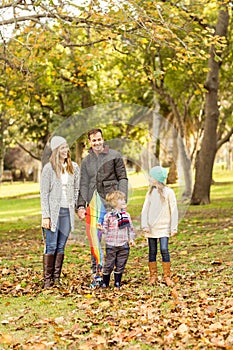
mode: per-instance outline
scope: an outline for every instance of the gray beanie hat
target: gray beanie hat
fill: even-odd
[[[67,143],[66,139],[60,136],[55,136],[51,139],[50,144],[50,146],[52,151],[60,146],[65,143]]]

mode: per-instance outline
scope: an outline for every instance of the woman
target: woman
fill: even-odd
[[[69,146],[64,138],[60,136],[54,136],[51,140],[50,144],[52,152],[49,162],[43,167],[41,178],[40,190],[42,217],[42,227],[45,234],[45,250],[43,258],[44,280],[44,288],[48,288],[55,284],[59,284],[64,256],[65,247],[69,234],[74,228],[74,223],[75,203],[78,197],[79,183],[79,168],[77,164],[71,161]]]
[[[148,263],[150,274],[149,284],[153,285],[157,283],[157,242],[159,239],[160,246],[160,250],[162,257],[162,261],[165,283],[169,286],[173,286],[173,281],[171,280],[170,265],[170,257],[168,245],[170,236],[174,236],[177,234],[178,220],[178,211],[176,197],[174,191],[164,184],[167,177],[167,173],[166,169],[160,166],[155,166],[149,171],[150,179],[150,187],[145,199],[141,215],[141,226],[148,240],[149,252],[149,263]]]

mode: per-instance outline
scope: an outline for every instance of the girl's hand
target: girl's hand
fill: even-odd
[[[50,218],[43,218],[42,221],[42,227],[46,229],[50,229],[51,227],[51,223]]]
[[[172,233],[171,231],[171,237],[173,237],[177,235],[177,231],[173,231]]]
[[[145,233],[149,233],[149,228],[143,228],[143,232]]]
[[[135,246],[136,245],[134,240],[130,240],[129,245],[131,246]]]

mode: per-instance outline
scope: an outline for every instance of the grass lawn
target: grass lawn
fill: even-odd
[[[30,195],[39,194],[39,184],[34,182],[15,182],[11,183],[9,182],[5,182],[1,184],[0,185],[0,198],[10,198],[21,197]]]
[[[116,291],[112,286],[107,290],[89,289],[91,279],[90,266],[90,253],[85,234],[84,224],[77,220],[77,228],[67,246],[62,278],[63,289],[42,290],[42,265],[43,245],[40,227],[40,213],[39,198],[28,198],[26,190],[21,198],[0,198],[0,241],[1,245],[0,262],[0,349],[55,349],[77,349],[84,350],[95,349],[99,350],[112,349],[148,350],[153,349],[169,350],[178,349],[222,349],[233,350],[233,224],[232,218],[233,208],[233,177],[222,173],[215,176],[216,183],[211,187],[211,204],[204,206],[189,206],[179,225],[179,235],[170,240],[170,250],[175,287],[169,288],[163,283],[160,254],[158,255],[159,281],[157,287],[149,287],[148,280],[147,256],[148,252],[147,243],[140,230],[140,213],[147,187],[133,187],[128,209],[133,219],[137,235],[136,246],[131,250],[121,289]]]

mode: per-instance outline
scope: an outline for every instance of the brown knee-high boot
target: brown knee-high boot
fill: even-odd
[[[169,262],[162,262],[164,276],[165,282],[167,285],[168,286],[173,286],[174,284],[174,283],[171,279],[171,274],[170,269],[171,263]]]
[[[58,253],[57,255],[56,253],[54,265],[53,279],[55,284],[59,285],[60,281],[60,277],[63,263],[64,258],[64,254],[62,253]]]
[[[149,269],[150,274],[149,285],[154,285],[156,284],[158,280],[157,273],[157,263],[156,261],[154,262],[150,262],[148,263]]]
[[[43,263],[44,281],[44,288],[47,288],[52,287],[53,283],[53,279],[54,263],[54,254],[44,254],[43,257]]]

